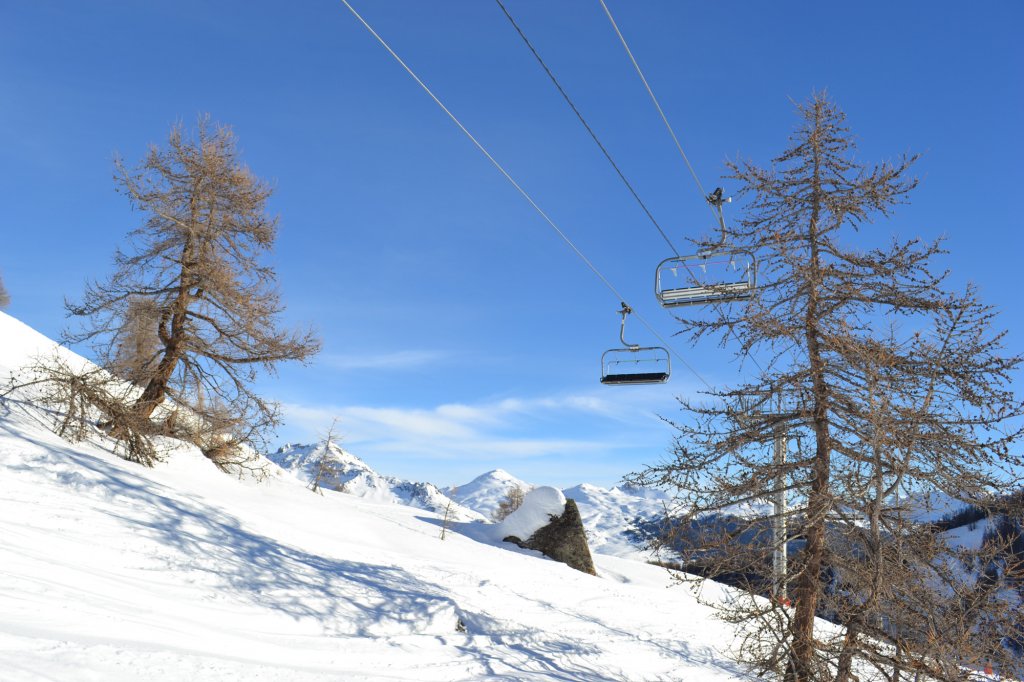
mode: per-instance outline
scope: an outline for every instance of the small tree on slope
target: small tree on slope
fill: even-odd
[[[323,442],[323,451],[313,463],[314,474],[312,479],[307,487],[313,492],[324,495],[321,489],[326,480],[336,480],[339,474],[341,473],[339,463],[335,458],[335,452],[340,451],[340,447],[335,443],[336,438],[335,433],[337,418],[332,423]],[[336,483],[336,487],[344,485]]]
[[[159,406],[184,407],[207,433],[203,448],[215,461],[241,444],[257,442],[277,420],[276,406],[252,391],[258,368],[272,373],[278,361],[309,359],[320,345],[310,332],[288,332],[279,328],[278,317],[283,310],[272,269],[260,262],[276,237],[277,218],[266,215],[266,202],[272,190],[239,161],[235,138],[229,128],[212,125],[204,116],[191,136],[179,124],[172,129],[166,149],[152,147],[137,170],[116,161],[116,176],[120,189],[146,218],[130,235],[131,250],[115,252],[115,271],[107,281],[88,285],[82,303],[66,303],[69,314],[83,319],[82,331],[67,336],[70,342],[90,341],[106,367],[128,370],[128,375],[142,387],[130,410],[135,421],[151,419]],[[139,330],[139,324],[153,325],[149,330]]]
[[[0,279],[0,309],[4,308],[10,304],[10,298],[8,293],[5,287],[1,276]]]
[[[665,539],[695,570],[746,588],[746,594],[721,606],[725,618],[741,626],[744,658],[761,672],[774,671],[789,681],[852,680],[857,670],[893,680],[910,668],[939,680],[962,679],[961,666],[1001,652],[999,637],[1021,621],[1016,601],[1007,592],[964,574],[961,558],[928,527],[912,522],[907,495],[929,488],[984,507],[995,499],[991,494],[1020,479],[1022,461],[1009,449],[1018,439],[1022,406],[1009,387],[1022,358],[1002,351],[1003,333],[991,329],[995,312],[980,302],[972,286],[961,293],[945,290],[946,273],[932,270],[942,244],[894,240],[885,245],[853,249],[842,240],[854,234],[863,244],[877,241],[869,227],[873,216],[887,217],[917,183],[906,176],[915,156],[869,168],[853,161],[854,142],[837,107],[820,93],[798,108],[800,123],[788,147],[767,170],[748,162],[729,165],[749,203],[745,219],[727,230],[733,245],[758,253],[760,290],[747,305],[718,306],[713,316],[680,319],[684,333],[695,343],[709,336],[724,344],[737,340],[740,355],[760,351],[766,370],[753,382],[709,391],[705,403],[681,402],[690,419],[676,424],[679,433],[672,458],[635,476],[637,483],[675,488],[680,502]],[[790,538],[772,539],[772,513],[759,511],[781,489],[789,499]],[[772,579],[772,557],[784,542],[796,549],[785,584],[791,603]],[[782,463],[771,445],[782,435],[797,446]],[[826,616],[846,628],[824,631],[815,628],[815,616]]]
[[[522,505],[525,495],[524,489],[518,485],[513,485],[507,492],[499,502],[497,507],[492,514],[492,519],[496,522],[501,522]]]

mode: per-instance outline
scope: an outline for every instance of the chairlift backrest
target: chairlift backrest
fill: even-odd
[[[745,300],[752,297],[756,288],[756,260],[750,252],[737,249],[724,249],[718,251],[665,259],[658,266],[656,274],[656,294],[663,307],[673,307]]]

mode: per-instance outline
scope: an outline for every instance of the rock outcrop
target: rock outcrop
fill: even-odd
[[[591,575],[597,575],[593,562],[579,510],[574,500],[567,498],[562,516],[552,516],[549,523],[539,528],[526,541],[514,536],[505,537],[504,541],[514,543],[521,547],[539,551],[550,558],[565,564],[575,569]]]

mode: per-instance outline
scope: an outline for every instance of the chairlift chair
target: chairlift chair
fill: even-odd
[[[717,210],[721,234],[720,241],[693,255],[669,257],[658,264],[656,274],[655,293],[663,307],[674,307],[746,300],[752,297],[756,288],[756,260],[753,254],[746,250],[729,247],[722,206],[732,200],[722,197],[722,189],[718,188],[706,199]]]
[[[655,293],[664,308],[745,300],[751,298],[756,288],[756,261],[750,252],[734,250],[705,251],[694,255],[664,259],[657,267]]]
[[[602,355],[602,366],[601,383],[608,385],[631,385],[665,383],[671,374],[671,364],[669,351],[662,347],[644,347],[626,342],[624,338],[624,329],[626,317],[632,311],[624,302],[620,311],[622,318],[620,329],[620,340],[624,347],[606,350]]]

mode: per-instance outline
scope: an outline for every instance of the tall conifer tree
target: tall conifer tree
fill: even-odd
[[[731,175],[748,201],[744,217],[727,230],[733,246],[757,253],[760,289],[751,303],[726,304],[681,320],[683,332],[694,342],[711,337],[722,343],[738,343],[740,356],[755,352],[766,366],[754,382],[710,391],[708,400],[686,402],[673,458],[638,475],[637,482],[667,486],[678,491],[680,504],[667,539],[693,569],[744,587],[747,595],[775,595],[775,599],[740,598],[724,606],[723,616],[742,626],[744,656],[756,669],[796,681],[850,680],[859,668],[895,680],[902,670],[915,669],[939,680],[962,679],[962,665],[1005,653],[1000,638],[1021,629],[1019,597],[964,570],[956,552],[929,526],[914,522],[912,501],[927,490],[990,508],[1000,504],[999,492],[1020,482],[1022,461],[1016,449],[1024,409],[1009,385],[1023,358],[1002,349],[1004,333],[994,328],[996,311],[980,302],[973,286],[954,292],[933,262],[944,252],[940,241],[880,239],[874,219],[887,218],[917,184],[907,174],[916,157],[869,167],[856,162],[854,141],[841,111],[821,93],[798,107],[800,122],[788,148],[766,169],[745,161],[730,164]],[[755,504],[786,494],[789,539],[772,533],[774,506]],[[783,544],[794,551],[784,585],[773,584],[773,560]],[[846,627],[840,631],[815,628],[815,616],[825,616]],[[781,440],[794,445],[783,460],[772,445]]]
[[[319,343],[311,332],[282,330],[278,319],[283,310],[273,269],[263,262],[276,238],[278,219],[267,213],[266,203],[273,190],[241,163],[233,131],[202,117],[191,135],[179,124],[172,129],[166,148],[152,147],[137,169],[116,161],[116,177],[120,190],[144,217],[142,225],[129,234],[130,248],[116,251],[114,273],[105,281],[88,285],[82,303],[67,303],[69,314],[83,319],[82,331],[68,336],[71,342],[91,341],[108,366],[127,375],[143,388],[129,410],[136,424],[152,418],[157,409],[181,407],[214,438],[205,440],[212,456],[236,444],[254,442],[277,421],[276,406],[252,390],[258,369],[273,373],[277,362],[308,359],[319,350]]]

